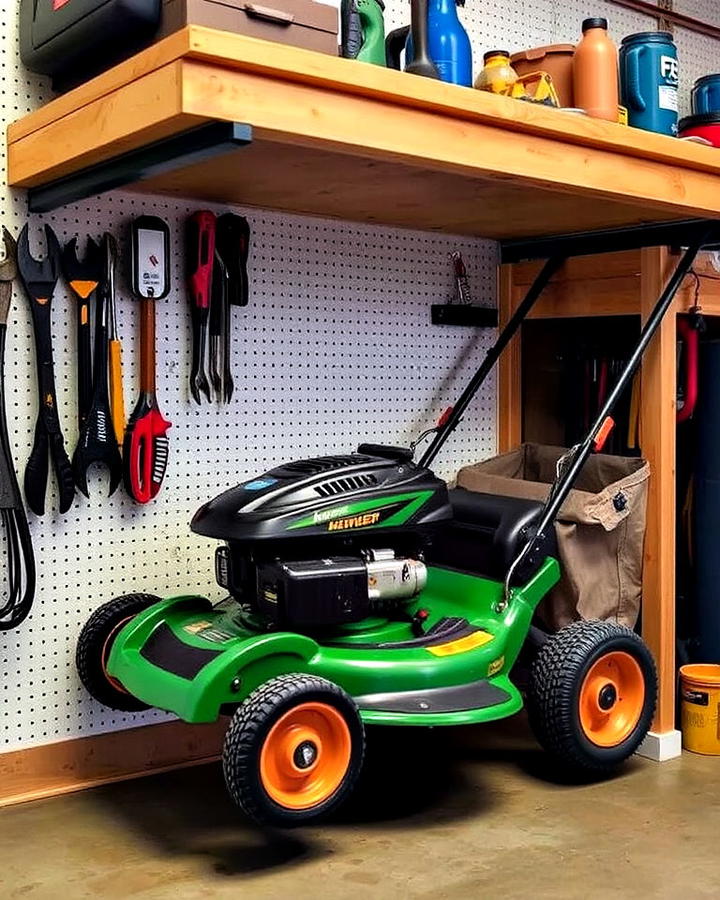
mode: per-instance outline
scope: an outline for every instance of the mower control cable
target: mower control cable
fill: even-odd
[[[557,478],[544,505],[541,518],[534,535],[527,542],[510,567],[505,579],[503,597],[496,605],[496,610],[499,614],[505,610],[510,600],[513,577],[520,567],[540,549],[546,539],[547,533],[591,453],[600,449],[598,442],[601,435],[605,438],[612,424],[611,413],[641,363],[644,353],[673,301],[678,290],[692,266],[697,255],[712,234],[710,230],[688,247],[665,286],[655,306],[643,327],[637,344],[613,388],[607,397],[585,439],[570,451],[567,460],[560,459]]]
[[[527,316],[551,279],[565,261],[565,257],[557,256],[549,258],[530,287],[525,297],[500,333],[496,341],[488,351],[481,365],[453,407],[442,417],[438,426],[426,432],[415,441],[414,447],[431,431],[435,430],[435,436],[419,461],[420,466],[429,467],[446,441],[459,424],[467,408],[524,320]]]

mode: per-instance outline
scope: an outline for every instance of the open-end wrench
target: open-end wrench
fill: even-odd
[[[58,484],[60,513],[66,512],[72,504],[75,492],[72,468],[66,452],[58,413],[52,349],[51,318],[51,300],[60,273],[61,251],[57,237],[48,224],[44,226],[48,255],[42,260],[35,259],[30,253],[27,224],[22,230],[17,245],[18,273],[31,309],[35,342],[38,380],[39,404],[33,447],[25,470],[24,489],[29,508],[38,515],[43,515],[49,470],[49,454],[52,460]]]
[[[74,454],[72,463],[75,482],[78,488],[84,495],[88,497],[87,472],[92,464],[97,463],[106,467],[110,475],[109,495],[113,494],[121,482],[123,473],[122,460],[114,432],[110,407],[108,387],[108,280],[104,279],[97,293],[94,364],[94,378],[91,405]],[[113,249],[111,236],[106,234],[103,240],[103,254],[106,261],[106,272],[111,263]]]

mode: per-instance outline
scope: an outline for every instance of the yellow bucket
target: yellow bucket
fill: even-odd
[[[720,665],[708,664],[693,664],[680,667],[681,687],[681,723],[683,748],[693,752],[708,755],[720,755]]]

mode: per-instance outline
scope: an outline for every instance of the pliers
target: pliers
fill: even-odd
[[[17,260],[19,277],[31,309],[36,351],[39,403],[33,446],[25,471],[24,486],[28,506],[37,515],[43,515],[49,470],[48,456],[51,457],[58,484],[60,513],[64,513],[72,506],[75,491],[72,468],[66,452],[58,414],[52,348],[51,319],[51,301],[61,268],[61,247],[51,227],[45,224],[47,251],[46,259],[36,260],[30,253],[27,224],[22,230],[17,244]]]
[[[211,211],[198,211],[186,221],[186,254],[187,286],[191,307],[192,331],[192,365],[190,377],[190,392],[197,405],[201,404],[201,393],[211,402],[210,386],[205,369],[205,361],[207,354],[207,336],[215,252],[215,239],[216,217]]]

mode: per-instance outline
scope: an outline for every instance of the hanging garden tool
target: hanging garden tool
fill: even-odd
[[[109,287],[107,277],[111,258],[110,235],[105,235],[103,239],[103,252],[105,260],[105,273],[100,289],[96,292],[95,345],[93,364],[94,379],[90,409],[82,429],[72,461],[75,484],[84,495],[88,497],[87,473],[90,466],[96,463],[104,466],[110,474],[109,496],[114,493],[122,478],[122,463],[113,428],[108,387],[108,300]]]
[[[229,364],[229,345],[230,313],[228,272],[220,253],[216,247],[212,283],[212,290],[210,320],[210,359],[209,368],[210,380],[218,402],[229,403],[234,389],[234,385]]]
[[[159,409],[156,394],[155,317],[155,301],[168,295],[170,286],[169,249],[170,235],[168,226],[160,217],[142,216],[133,221],[131,227],[132,289],[134,296],[141,301],[141,352],[140,395],[126,429],[123,452],[125,489],[137,503],[147,503],[157,495],[164,479],[169,453],[167,433],[171,423],[164,419]]]
[[[109,333],[108,347],[109,351],[109,376],[111,409],[113,428],[116,441],[121,451],[123,443],[126,419],[123,385],[122,368],[122,349],[118,334],[115,288],[115,272],[117,261],[117,245],[114,237],[107,232],[104,236],[105,246],[105,279],[107,291],[107,313]]]
[[[65,246],[62,253],[62,262],[63,274],[78,302],[77,309],[77,342],[78,364],[77,378],[78,400],[78,417],[80,429],[85,424],[92,401],[93,384],[92,379],[92,347],[90,310],[103,275],[102,270],[102,255],[101,248],[92,238],[88,238],[85,259],[81,262],[77,257],[77,238],[73,237]]]
[[[210,308],[215,247],[216,217],[211,211],[198,211],[188,218],[185,231],[186,251],[187,288],[191,306],[192,330],[192,364],[190,378],[190,392],[197,405],[201,404],[201,393],[210,403],[212,399],[210,385],[205,369],[205,361],[207,357],[207,339]]]
[[[7,550],[6,572],[8,580],[6,589],[0,601],[0,631],[6,631],[18,626],[29,614],[34,598],[36,583],[35,559],[28,525],[12,457],[6,414],[4,374],[4,362],[7,322],[12,296],[12,285],[17,273],[15,241],[7,230],[3,227],[3,241],[5,249],[5,259],[0,265],[0,509]]]
[[[19,276],[31,308],[37,362],[39,405],[33,447],[25,470],[24,489],[29,508],[37,515],[43,515],[49,469],[48,456],[51,456],[58,484],[60,513],[64,513],[71,507],[75,492],[72,468],[66,452],[58,414],[54,374],[51,327],[51,301],[60,272],[61,248],[52,228],[45,224],[47,251],[46,259],[37,260],[30,254],[27,225],[22,229],[17,246],[17,259]]]
[[[250,239],[250,228],[247,219],[236,214],[228,213],[217,218],[215,239],[216,259],[213,281],[210,328],[211,338],[211,377],[219,400],[229,404],[234,391],[234,382],[231,370],[231,356],[232,306],[245,307],[249,301],[249,281],[247,267]]]

